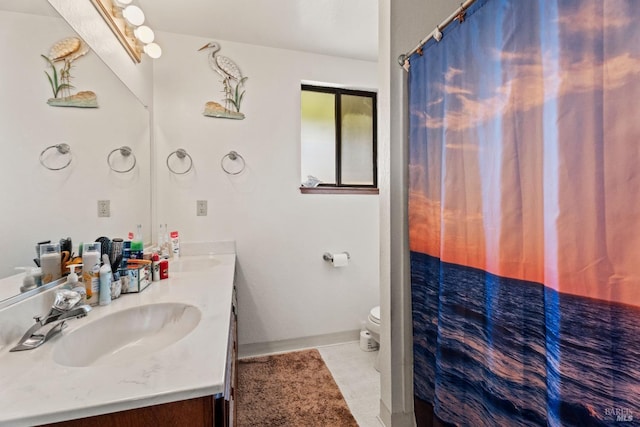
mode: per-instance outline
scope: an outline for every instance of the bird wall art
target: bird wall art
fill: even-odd
[[[96,94],[92,91],[81,91],[75,94],[71,94],[71,90],[75,88],[71,83],[72,78],[71,73],[72,66],[75,61],[86,54],[89,50],[88,46],[79,37],[68,37],[57,42],[52,46],[48,55],[40,55],[45,60],[51,69],[50,72],[44,71],[47,77],[51,87],[53,98],[49,98],[47,103],[52,106],[74,107],[87,108],[94,108],[98,107]],[[62,64],[59,68],[55,65],[60,63]]]
[[[211,101],[206,103],[203,115],[211,117],[238,119],[244,119],[244,114],[240,112],[241,104],[245,93],[244,84],[247,78],[243,76],[238,66],[230,58],[217,54],[221,49],[220,43],[215,42],[210,42],[199,49],[199,51],[210,50],[208,57],[210,67],[221,77],[223,85],[224,101],[224,105]]]

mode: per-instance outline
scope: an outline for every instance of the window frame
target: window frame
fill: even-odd
[[[340,193],[363,194],[378,194],[378,170],[377,165],[378,161],[377,142],[377,93],[373,91],[360,90],[326,86],[319,86],[307,84],[301,84],[301,91],[309,91],[327,93],[334,95],[335,135],[335,155],[334,162],[336,183],[321,183],[316,187],[308,187],[300,186],[301,193],[313,193],[336,194]],[[341,109],[342,99],[342,95],[347,95],[371,98],[372,102],[372,150],[371,155],[373,178],[373,184],[346,184],[342,183],[342,113]]]

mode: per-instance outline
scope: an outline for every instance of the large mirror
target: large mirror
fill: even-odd
[[[56,241],[71,236],[74,245],[86,241],[92,241],[101,236],[126,238],[128,232],[135,231],[136,224],[142,224],[146,243],[151,241],[150,141],[149,112],[93,51],[74,62],[71,72],[72,93],[85,90],[96,92],[98,108],[57,107],[48,105],[46,101],[54,95],[45,72],[53,71],[40,54],[47,55],[55,42],[76,34],[46,0],[0,0],[0,55],[3,59],[0,69],[0,139],[3,145],[0,160],[0,237],[3,247],[0,263],[0,279],[15,275],[17,266],[33,266],[37,242],[47,240]],[[115,150],[110,159],[116,170],[125,170],[133,163],[117,148],[129,146],[136,161],[135,167],[125,174],[112,171],[107,161],[110,153]],[[47,165],[55,169],[71,161],[67,168],[50,171],[41,164],[41,151],[63,143],[70,147],[70,153],[62,154],[55,148],[49,149],[44,156]],[[98,201],[109,200],[110,217],[98,217]],[[19,287],[2,290],[0,280],[0,302],[20,293]]]

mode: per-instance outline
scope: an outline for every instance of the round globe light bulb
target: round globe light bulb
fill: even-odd
[[[118,7],[123,8],[131,4],[132,2],[132,0],[114,0],[114,2]]]
[[[126,7],[123,11],[123,15],[126,20],[131,24],[136,26],[140,26],[144,23],[145,17],[143,11],[138,7],[134,5],[131,5]]]
[[[153,42],[153,41],[155,37],[153,30],[149,27],[144,25],[143,26],[137,27],[134,31],[134,33],[135,37],[143,43],[147,44]]]
[[[158,59],[162,54],[162,50],[160,46],[158,44],[154,43],[150,43],[146,45],[145,45],[143,49],[146,54],[150,57],[154,59]]]

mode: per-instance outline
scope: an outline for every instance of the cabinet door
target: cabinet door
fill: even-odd
[[[235,299],[232,305],[229,328],[229,335],[227,361],[227,369],[225,377],[224,410],[224,427],[236,426],[236,407],[235,403],[237,386],[238,351],[237,334],[237,319]]]
[[[168,426],[193,426],[214,427],[215,409],[213,395],[204,397],[174,402],[129,410],[85,418],[65,421],[46,425],[48,427],[115,427]]]
[[[230,333],[233,340],[233,344],[231,347],[232,370],[231,375],[231,391],[229,401],[229,411],[230,425],[236,427],[236,422],[237,408],[235,404],[238,381],[238,346],[237,323],[237,316],[235,306],[232,308],[232,312],[230,328]]]

